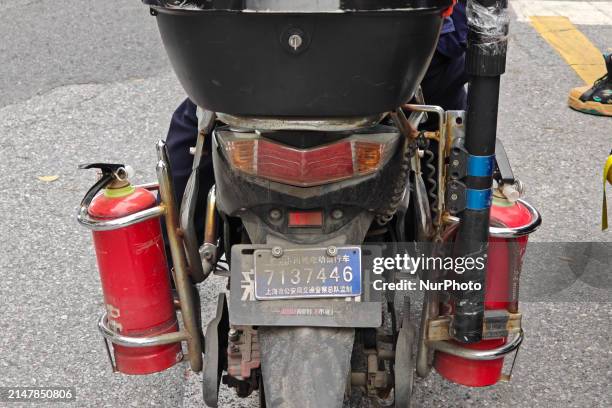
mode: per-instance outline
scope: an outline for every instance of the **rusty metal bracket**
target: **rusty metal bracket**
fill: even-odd
[[[402,107],[412,112],[426,112],[436,114],[438,118],[438,157],[437,194],[438,198],[437,207],[437,216],[434,222],[436,229],[436,236],[439,240],[443,226],[443,216],[445,209],[445,180],[447,141],[447,116],[447,112],[438,106],[432,105],[427,105],[407,104]]]
[[[228,351],[228,366],[227,371],[229,375],[240,380],[246,379],[252,377],[252,371],[260,367],[261,363],[260,347],[259,343],[257,330],[250,326],[241,326],[230,329]]]
[[[167,147],[165,141],[159,141],[156,146],[158,155],[157,174],[159,182],[160,197],[166,208],[165,220],[169,245],[174,267],[175,284],[181,307],[181,313],[184,329],[187,334],[187,348],[191,369],[196,372],[201,371],[203,362],[202,355],[202,336],[197,317],[198,313],[195,309],[194,293],[190,277],[185,249],[180,233],[178,207],[175,201],[174,187],[172,181],[170,164]]]
[[[500,381],[505,382],[510,382],[515,365],[520,349],[520,347],[517,347],[515,352],[514,355],[510,369],[508,373],[502,373],[501,378],[500,376]]]

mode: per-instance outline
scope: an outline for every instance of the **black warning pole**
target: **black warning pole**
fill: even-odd
[[[465,147],[468,153],[468,170],[466,180],[466,208],[460,215],[460,224],[455,247],[455,257],[486,257],[488,246],[490,209],[492,196],[492,185],[495,156],[500,78],[505,71],[509,20],[507,0],[467,0],[468,28],[468,48],[466,58],[466,70],[469,76],[468,107],[466,119]],[[455,315],[451,328],[452,335],[455,340],[465,343],[473,343],[482,340],[484,312],[484,295],[486,268],[481,270],[473,269],[455,277],[460,282],[481,283],[481,290],[463,290],[455,293]]]

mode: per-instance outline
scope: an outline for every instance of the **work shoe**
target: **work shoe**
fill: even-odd
[[[606,63],[607,74],[596,81],[592,87],[587,86],[579,87],[572,89],[570,93],[568,103],[571,108],[584,113],[605,116],[612,116],[612,53],[603,55]]]

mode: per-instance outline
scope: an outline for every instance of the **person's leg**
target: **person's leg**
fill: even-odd
[[[182,197],[186,187],[187,182],[191,173],[193,162],[193,156],[190,152],[190,148],[195,146],[198,133],[198,121],[196,115],[196,105],[187,98],[176,110],[172,117],[166,139],[169,155],[171,169],[177,203],[181,203]]]
[[[196,145],[198,133],[198,119],[196,115],[197,106],[187,98],[176,110],[172,117],[166,140],[174,186],[176,202],[180,205],[190,176],[192,172],[193,158],[190,149]],[[211,139],[207,136],[199,169],[199,192],[196,207],[195,220],[198,237],[201,243],[203,239],[204,213],[208,192],[214,183],[214,174],[210,152]]]
[[[436,52],[426,76],[421,85],[423,90],[425,101],[428,104],[441,106],[444,110],[462,110],[466,108],[467,102],[467,94],[465,88],[468,79],[465,70],[465,56],[461,55],[455,58],[451,58]]]

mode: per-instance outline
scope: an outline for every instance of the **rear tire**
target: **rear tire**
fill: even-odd
[[[416,336],[416,327],[411,321],[408,311],[405,310],[395,349],[394,374],[394,386],[395,408],[410,408],[414,381],[415,365],[414,352],[414,348]]]

